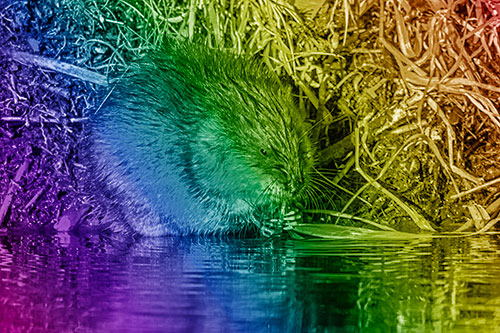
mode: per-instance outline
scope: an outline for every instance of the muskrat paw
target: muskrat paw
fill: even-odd
[[[282,221],[275,219],[271,219],[262,223],[262,224],[259,231],[261,236],[268,238],[277,235],[281,234],[281,233],[283,229],[282,227],[283,225]]]
[[[284,231],[293,230],[294,226],[303,221],[302,213],[299,211],[290,210],[284,217],[283,228]]]
[[[281,234],[285,230],[290,230],[298,223],[302,220],[302,216],[300,212],[291,210],[279,218],[275,218],[265,219],[260,227],[260,234],[265,237],[270,237],[275,236]]]

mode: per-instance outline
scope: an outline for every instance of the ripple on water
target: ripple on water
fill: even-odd
[[[240,332],[363,331],[376,332],[399,331],[487,331],[500,326],[500,255],[500,248],[497,236],[460,238],[393,240],[389,241],[352,239],[299,241],[279,240],[268,242],[256,240],[196,238],[143,238],[133,243],[115,242],[88,237],[5,234],[0,236],[0,322],[2,329],[9,331],[41,330],[50,332],[77,331],[210,332]]]

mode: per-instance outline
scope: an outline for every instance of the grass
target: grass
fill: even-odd
[[[295,6],[284,0],[204,1],[193,0],[178,4],[164,0],[64,0],[65,16],[78,27],[72,30],[71,48],[75,51],[65,61],[110,77],[116,76],[125,71],[129,63],[163,42],[166,36],[195,40],[213,47],[230,49],[237,53],[250,53],[261,59],[276,75],[294,81],[296,95],[312,124],[313,137],[318,143],[320,165],[318,169],[335,190],[325,191],[323,207],[309,207],[310,211],[324,210],[323,222],[369,227],[375,224],[407,232],[462,230],[464,226],[483,231],[491,230],[496,223],[500,207],[499,185],[500,165],[499,143],[500,139],[500,51],[498,29],[500,23],[499,8],[491,1],[372,1],[297,1]]]

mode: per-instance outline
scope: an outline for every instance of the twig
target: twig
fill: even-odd
[[[54,119],[45,119],[41,120],[41,117],[32,117],[28,118],[19,116],[3,116],[5,117],[0,117],[0,122],[13,123],[25,123],[27,119],[30,123],[57,124],[62,124],[60,120]],[[88,117],[81,117],[77,118],[70,118],[68,119],[70,123],[79,123],[84,122],[88,120]]]
[[[46,186],[44,186],[37,191],[37,192],[27,204],[26,203],[25,210],[26,210],[32,206],[45,190],[46,188]]]
[[[75,77],[81,80],[97,84],[105,87],[109,84],[107,78],[103,75],[77,66],[56,60],[34,55],[24,52],[12,50],[3,51],[15,60],[21,63],[27,63]]]
[[[451,198],[452,200],[460,198],[477,191],[491,186],[500,182],[500,178],[497,178],[493,180],[479,186],[478,186],[466,191],[450,196],[450,200]]]
[[[14,184],[19,182],[26,171],[31,161],[29,158],[26,158],[23,163],[18,169],[14,178],[11,182],[7,193],[1,206],[0,207],[0,225],[2,225],[4,221],[5,217],[10,206],[12,201],[14,188]]]

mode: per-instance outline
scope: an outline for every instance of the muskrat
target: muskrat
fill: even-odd
[[[315,153],[305,117],[294,101],[291,88],[250,57],[238,56],[226,51],[204,47],[195,43],[169,41],[166,45],[131,66],[127,73],[120,79],[110,97],[92,118],[89,139],[93,163],[90,171],[103,190],[119,207],[126,222],[134,231],[144,235],[215,234],[236,233],[254,230],[266,235],[281,231],[284,214],[311,198],[311,176],[314,169]]]

